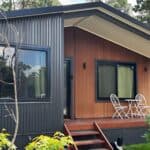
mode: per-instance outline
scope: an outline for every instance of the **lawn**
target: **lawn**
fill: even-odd
[[[124,150],[150,150],[150,143],[141,143],[143,144],[139,144],[129,145],[124,147]]]

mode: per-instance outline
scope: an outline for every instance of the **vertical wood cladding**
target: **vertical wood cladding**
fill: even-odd
[[[73,91],[74,91],[75,115],[76,118],[91,118],[104,117],[108,117],[112,116],[113,111],[112,104],[108,101],[96,101],[96,82],[95,78],[96,74],[95,65],[96,60],[120,61],[123,62],[133,62],[137,64],[137,93],[143,93],[150,104],[150,99],[149,101],[150,93],[150,59],[146,58],[127,49],[101,38],[84,31],[77,28],[65,28],[65,57],[72,57],[73,61],[73,68],[74,76],[73,80],[74,84]],[[86,64],[86,69],[82,68],[84,61]]]

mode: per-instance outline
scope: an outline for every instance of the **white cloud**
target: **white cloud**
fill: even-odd
[[[76,4],[79,3],[85,3],[87,1],[85,0],[59,0],[62,5]],[[136,0],[128,0],[128,4],[129,3],[134,6],[136,4]]]
[[[128,0],[128,4],[129,2],[133,7],[136,3],[136,0]]]
[[[87,1],[85,0],[59,0],[62,5],[66,5],[73,4],[83,3]]]

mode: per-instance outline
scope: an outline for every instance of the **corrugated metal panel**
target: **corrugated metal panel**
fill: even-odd
[[[63,86],[63,73],[64,75],[63,68],[64,57],[63,42],[63,20],[61,15],[54,15],[52,16],[43,16],[11,20],[10,21],[11,24],[15,25],[15,26],[21,35],[24,44],[28,44],[45,47],[49,47],[51,50],[51,81],[46,81],[51,83],[51,95],[52,99],[47,103],[42,102],[42,103],[19,103],[20,115],[20,122],[19,135],[25,135],[45,133],[51,132],[62,129],[63,121],[63,90],[62,92]],[[12,132],[14,127],[14,122],[9,118],[3,115],[7,114],[4,108],[4,104],[0,104],[0,129],[5,127],[8,131]],[[6,33],[9,38],[9,41],[14,42],[14,34],[9,29],[7,32],[6,24],[4,21],[0,23],[0,33]],[[8,107],[15,107],[11,104],[8,104]]]

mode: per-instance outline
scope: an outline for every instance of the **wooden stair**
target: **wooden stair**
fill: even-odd
[[[104,134],[99,125],[97,122],[93,122],[93,123],[88,125],[80,124],[71,124],[68,122],[67,121],[64,125],[64,129],[66,133],[66,134],[70,135],[73,139],[75,144],[69,149],[74,150],[113,150],[112,146],[111,145]]]

